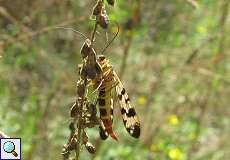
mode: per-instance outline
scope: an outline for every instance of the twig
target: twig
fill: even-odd
[[[123,75],[124,75],[127,63],[128,56],[130,47],[132,42],[133,36],[131,35],[130,34],[127,40],[127,42],[124,47],[123,54],[122,63],[120,69],[119,76],[121,79]]]
[[[9,138],[9,136],[4,133],[5,132],[0,131],[0,138]]]
[[[132,16],[130,20],[129,18],[130,27],[129,25],[130,29],[129,27],[129,32],[131,32],[131,34],[128,34],[127,41],[127,42],[124,47],[122,62],[120,69],[119,76],[121,79],[124,74],[126,68],[127,62],[129,51],[133,38],[133,33],[132,33],[134,28],[140,23],[141,19],[141,0],[138,0],[133,3],[133,7]]]
[[[88,81],[86,76],[79,76],[79,78],[77,82],[77,93],[75,103],[73,107],[71,108],[75,107],[77,108],[77,112],[73,120],[70,124],[70,132],[71,130],[70,136],[68,142],[64,147],[63,156],[63,160],[68,160],[69,158],[70,150],[75,149],[75,160],[79,160],[80,155],[80,151],[83,140],[84,141],[83,137],[85,133],[84,132],[85,124],[84,109],[86,104],[85,103],[86,99],[87,101],[86,93],[87,95],[87,85]],[[91,47],[95,39],[95,35],[97,30],[97,26],[98,26],[97,22],[95,22],[94,28],[92,33],[90,43],[88,47]],[[82,68],[86,68],[86,61],[91,61],[91,59],[90,58],[86,59],[84,58],[86,57],[82,56]],[[77,124],[77,129],[75,129],[74,124]],[[79,68],[79,72],[81,75],[81,68]],[[95,62],[90,62],[93,63]],[[71,149],[66,149],[69,148]]]
[[[41,108],[41,116],[39,120],[35,123],[37,129],[35,131],[34,135],[32,139],[32,141],[34,141],[32,146],[25,159],[30,160],[34,159],[33,158],[34,152],[36,149],[38,144],[38,141],[35,139],[38,137],[44,140],[44,142],[48,142],[47,139],[47,133],[43,131],[46,131],[49,124],[48,121],[48,117],[49,117],[51,112],[50,111],[51,108],[54,107],[51,103],[53,102],[51,101],[58,97],[54,97],[59,93],[55,91],[60,91],[59,85],[55,84],[54,89],[49,91],[46,96],[47,97],[46,104],[45,103],[44,107],[37,107],[40,109],[36,111],[39,111]],[[47,154],[45,153],[47,152],[42,152],[43,155]],[[43,142],[39,142],[41,144]],[[42,144],[45,145],[47,144]],[[45,148],[44,146],[43,148]]]
[[[23,34],[17,37],[13,37],[6,39],[5,45],[6,44],[7,45],[17,42],[15,41],[23,41],[25,40],[33,37],[47,32],[52,30],[56,29],[57,26],[62,26],[70,24],[74,22],[76,20],[70,19],[72,20],[69,20],[56,24],[52,26],[48,26],[40,29],[36,31],[31,32]]]
[[[199,6],[198,2],[195,0],[187,0],[185,1],[195,9],[197,9]]]
[[[198,73],[208,77],[214,78],[213,77],[219,78],[218,79],[223,81],[225,83],[229,85],[230,85],[230,77],[225,77],[222,75],[214,72],[204,68],[199,67],[201,68],[197,68],[195,69]]]
[[[82,102],[79,108],[78,124],[77,137],[77,143],[75,153],[76,151],[75,159],[78,160],[79,159],[80,151],[81,136],[82,134],[82,117],[83,105],[84,105]]]
[[[95,36],[97,29],[98,23],[96,21],[95,23],[92,35],[91,36],[91,43],[94,42],[95,38]]]
[[[108,42],[105,47],[104,47],[100,53],[103,54],[104,54],[105,50],[109,47],[118,35],[120,30],[119,25],[118,23],[117,26],[117,32],[116,33],[110,41],[108,41]]]
[[[98,25],[104,29],[106,29],[108,25],[107,17],[108,18],[105,10],[104,5],[102,0],[98,0],[93,10],[93,15],[97,17],[95,23],[90,39],[86,39],[86,40],[82,47],[80,52],[82,56],[82,62],[79,66],[79,77],[77,81],[77,92],[75,102],[71,109],[70,114],[72,121],[70,124],[70,130],[71,132],[68,141],[68,143],[64,145],[63,152],[62,152],[64,160],[68,160],[69,158],[70,151],[75,151],[75,160],[79,160],[80,154],[80,150],[82,145],[86,145],[85,146],[89,153],[95,153],[96,151],[95,147],[88,141],[88,137],[85,131],[86,128],[91,128],[95,126],[95,125],[99,125],[100,121],[96,114],[95,104],[90,101],[87,96],[88,90],[88,85],[91,80],[96,80],[101,77],[102,72],[101,67],[97,60],[97,56],[95,51],[93,47],[93,42],[95,41],[95,37],[97,30]],[[76,129],[74,128],[76,124]]]
[[[78,116],[76,120],[77,120],[77,133],[74,134],[77,135],[77,141],[75,153],[76,153],[75,158],[77,160],[79,159],[80,152],[80,148],[82,140],[83,120],[84,122],[83,118],[83,114],[84,100],[87,98],[85,97],[87,90],[86,85],[87,87],[87,78],[85,77],[80,77],[78,81],[79,82],[83,82],[83,85],[81,86],[77,86],[79,87],[76,89],[80,90],[82,86],[84,87],[85,87],[84,92],[85,93],[78,94],[78,98],[75,99],[77,99],[75,103],[78,103],[79,105],[78,112]],[[95,24],[92,35],[91,36],[91,44],[93,43],[95,36],[95,35],[97,28],[97,22],[95,22]],[[83,59],[83,61],[83,68],[85,64],[84,61]],[[80,92],[78,91],[77,91],[78,93]],[[79,103],[80,101],[80,105]]]
[[[206,95],[205,95],[198,100],[198,105],[200,108],[200,110],[196,118],[197,126],[198,124],[199,128],[202,128],[203,122],[206,115],[207,114],[208,106],[209,99],[208,99],[210,96],[210,91],[211,90],[207,91]],[[195,152],[199,149],[199,145],[200,145],[198,141],[201,129],[200,131],[200,129],[196,129],[195,134],[196,135],[194,139],[192,140],[191,145],[188,149],[188,159],[191,160],[192,155],[194,155],[194,151]],[[211,91],[212,93],[212,90]]]
[[[18,26],[19,26],[20,29],[24,32],[29,32],[30,29],[23,24],[10,14],[7,10],[8,9],[6,9],[2,7],[0,7],[0,15],[1,15],[7,19],[12,23]]]
[[[45,27],[35,31],[27,32],[23,34],[18,36],[19,37],[8,37],[7,39],[0,41],[0,54],[3,54],[4,49],[8,46],[16,42],[24,41],[28,39],[32,39],[31,38],[39,35],[50,31],[53,30],[58,29],[55,27],[60,26],[64,26],[75,22],[75,20],[74,19],[70,19],[54,25]]]
[[[189,55],[185,62],[185,65],[191,64],[196,57],[197,57],[198,53],[202,50],[204,46],[208,46],[206,45],[214,41],[212,40],[215,40],[216,36],[212,36],[210,37],[207,39],[206,39],[202,42],[201,43],[199,47],[198,45],[198,47],[193,49],[191,53]]]
[[[228,0],[223,0],[221,6],[221,16],[219,22],[220,33],[219,42],[218,51],[214,58],[214,63],[219,63],[219,62],[224,56],[225,43],[226,37],[227,35],[225,34],[226,30],[226,26],[228,15],[230,1]]]
[[[146,122],[151,122],[153,118],[152,114],[153,112],[154,106],[153,108],[151,104],[154,103],[154,99],[153,97],[155,93],[157,93],[158,88],[159,90],[159,86],[160,80],[156,82],[156,81],[153,80],[150,84],[149,92],[147,93],[149,93],[146,99],[146,106],[145,104],[146,109],[144,114],[146,115],[143,121]],[[146,144],[150,144],[151,142],[154,138],[155,135],[156,137],[156,132],[153,132],[153,130],[156,131],[161,125],[159,124],[161,124],[159,120],[157,124],[154,129],[152,126],[154,126],[148,123],[145,123],[142,128],[143,128],[143,133],[145,133],[145,135],[143,135],[143,142]],[[160,72],[158,72],[159,76],[159,80],[161,77]],[[155,91],[154,92],[154,93],[151,92]]]

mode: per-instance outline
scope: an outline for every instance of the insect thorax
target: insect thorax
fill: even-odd
[[[96,87],[100,86],[99,89],[99,90],[103,88],[107,91],[110,90],[115,87],[118,83],[118,81],[115,75],[115,71],[114,71],[112,66],[109,63],[109,59],[108,61],[105,57],[104,59],[99,59],[99,64],[101,65],[102,71],[102,76],[99,78],[94,80],[94,88],[98,88]]]

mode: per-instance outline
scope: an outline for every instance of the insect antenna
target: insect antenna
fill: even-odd
[[[81,33],[81,32],[69,27],[63,27],[59,26],[54,28],[59,29],[61,29],[70,30],[80,35],[86,39],[89,39],[85,34]]]
[[[103,54],[108,47],[109,47],[118,35],[120,30],[119,24],[116,22],[115,22],[117,26],[117,31],[113,38],[108,42],[101,52],[102,56]]]

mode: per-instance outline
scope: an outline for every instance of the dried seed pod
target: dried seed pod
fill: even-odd
[[[71,122],[69,125],[69,129],[72,131],[76,130],[75,129],[74,122]]]
[[[96,75],[97,77],[97,72],[94,64],[89,61],[86,61],[89,63],[87,64],[85,69],[86,69],[87,78],[90,79],[95,79]]]
[[[72,140],[65,146],[63,147],[67,147],[65,148],[69,151],[73,151],[72,150],[76,149],[77,143],[77,142],[76,138],[72,138]]]
[[[77,86],[78,90],[77,88],[77,93],[79,96],[80,97],[84,97],[86,90],[86,86],[84,85],[84,81],[82,80],[80,80],[77,82]]]
[[[78,104],[75,102],[71,108],[70,113],[71,118],[72,117],[76,117],[78,112]]]
[[[108,4],[112,5],[113,7],[115,3],[115,0],[107,0]]]
[[[107,29],[109,24],[109,19],[105,9],[103,8],[102,7],[102,11],[96,18],[97,23],[104,29]]]
[[[96,148],[89,142],[88,141],[85,145],[85,146],[89,153],[94,154],[96,152]]]
[[[84,126],[86,127],[84,128],[92,128],[96,125],[94,124],[90,121],[87,119],[85,122]]]
[[[86,40],[82,47],[80,51],[82,55],[83,58],[86,58],[88,56],[92,49],[91,46],[91,41],[88,39],[86,39]]]
[[[78,66],[78,73],[80,76],[81,73],[81,69],[82,71],[83,66],[84,65],[80,64]]]
[[[97,75],[95,67],[86,67],[87,78],[90,79],[94,79],[96,76]]]
[[[100,14],[104,5],[103,4],[102,0],[98,0],[96,4],[93,9],[93,15],[97,16],[98,15]]]
[[[79,72],[81,72],[79,74],[83,80],[87,75],[87,72],[85,67],[81,66],[81,68],[79,68]]]
[[[91,117],[92,114],[96,114],[95,111],[95,107],[97,106],[93,107],[95,105],[93,104],[88,101],[86,105],[87,112],[88,112]]]
[[[90,108],[91,114],[91,118],[93,119],[97,118],[96,117],[97,112],[96,105],[91,103],[89,106]]]
[[[87,128],[92,128],[96,126],[97,125],[98,125],[97,121],[93,122],[95,121],[87,121],[85,125]]]
[[[87,128],[92,128],[99,124],[100,124],[100,120],[98,118],[96,114],[97,114],[97,110],[95,105],[90,103],[89,103],[86,105],[87,109],[87,119],[85,125]]]
[[[97,71],[99,70],[95,67],[97,66],[95,65],[87,67],[86,66],[86,70],[87,78],[93,80],[97,78],[98,76],[99,78],[102,72],[101,71]]]
[[[109,24],[106,16],[104,15],[100,15],[98,16],[97,16],[96,20],[99,25],[104,29],[107,29],[108,28],[108,24]]]
[[[92,80],[93,79],[94,79],[102,73],[102,70],[99,65],[96,59],[96,51],[95,53],[94,49],[92,49],[92,53],[91,51],[86,60],[86,68],[85,66],[87,78]]]
[[[83,46],[82,47],[81,52],[82,56],[84,59],[86,63],[85,65],[79,65],[79,74],[80,74],[82,79],[84,79],[86,76],[89,79],[93,79],[98,75],[102,73],[102,70],[97,62],[96,57],[96,53],[94,49],[93,49],[91,45],[91,41],[88,39],[87,38]]]
[[[82,143],[85,144],[88,142],[88,137],[85,131],[86,130],[83,130],[82,137]]]
[[[63,147],[61,154],[65,157],[68,158],[70,153],[71,152],[66,149],[67,145],[65,144]]]

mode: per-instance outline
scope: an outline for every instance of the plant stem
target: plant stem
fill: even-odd
[[[98,24],[96,21],[95,24],[92,35],[91,36],[91,43],[93,43],[95,36]]]
[[[83,126],[82,128],[83,118],[83,112],[84,102],[85,96],[87,89],[86,87],[84,94],[84,97],[80,97],[81,99],[78,98],[78,100],[77,102],[81,101],[79,102],[81,102],[79,108],[79,114],[77,120],[78,123],[77,128],[77,144],[75,152],[76,152],[75,159],[78,160],[79,160],[80,154],[80,150],[81,144],[80,146],[82,139],[82,132]],[[93,43],[95,36],[97,28],[97,22],[95,22],[95,24],[91,37],[91,44]],[[83,86],[87,87],[87,79],[85,76],[83,80],[84,82]],[[79,78],[79,82],[80,81],[83,79]],[[84,60],[83,63],[83,68],[85,64],[84,65]]]

